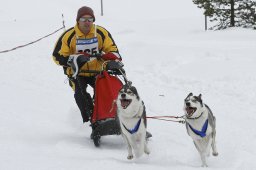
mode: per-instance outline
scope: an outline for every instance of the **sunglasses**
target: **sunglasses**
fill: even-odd
[[[79,20],[79,21],[84,22],[93,22],[94,20],[94,18],[92,17],[81,17]]]

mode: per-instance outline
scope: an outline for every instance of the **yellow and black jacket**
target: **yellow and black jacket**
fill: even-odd
[[[100,26],[97,26],[93,25],[93,26],[90,31],[86,36],[79,30],[78,25],[76,25],[76,26],[69,29],[62,34],[56,43],[53,53],[53,60],[54,60],[56,64],[63,66],[64,70],[64,73],[69,76],[73,74],[71,69],[67,64],[68,59],[70,55],[75,54],[76,54],[76,42],[77,38],[81,39],[82,38],[91,38],[95,37],[95,27],[96,27],[96,34],[98,41],[98,47],[100,54],[101,52],[108,53],[112,53],[116,55],[117,57],[121,59],[118,49],[110,33],[104,28]],[[101,70],[103,61],[103,59],[96,59],[86,63],[86,64],[82,66],[81,70]],[[88,73],[81,73],[78,75],[85,76],[94,76],[94,74]]]

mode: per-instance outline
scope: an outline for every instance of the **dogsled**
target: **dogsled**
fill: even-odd
[[[102,136],[111,135],[120,135],[121,133],[119,122],[117,116],[117,107],[115,101],[118,95],[119,90],[123,87],[123,80],[126,84],[127,82],[123,68],[123,63],[116,61],[109,61],[104,63],[102,67],[102,71],[86,70],[88,71],[80,71],[83,73],[95,73],[97,74],[96,78],[95,87],[94,103],[93,112],[91,116],[91,123],[92,131],[91,138],[93,141],[95,146],[98,147],[100,146],[100,140]]]

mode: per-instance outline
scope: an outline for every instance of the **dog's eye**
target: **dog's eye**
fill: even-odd
[[[192,99],[190,100],[194,103],[198,102],[196,101],[198,100]]]
[[[132,91],[127,91],[127,94],[132,95],[133,94]]]

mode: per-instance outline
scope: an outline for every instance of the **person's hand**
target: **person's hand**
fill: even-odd
[[[118,61],[122,60],[116,56],[116,55],[111,52],[104,54],[100,57],[103,58],[105,60],[120,60]]]
[[[97,59],[98,60],[102,59],[102,55],[103,56],[101,53],[97,53],[94,55]]]
[[[74,55],[70,55],[67,63],[71,68],[73,72],[73,73],[72,77],[75,78],[76,78],[77,74],[78,74],[79,70],[84,64],[90,60],[90,58],[89,57],[84,55],[85,54],[72,54]]]

